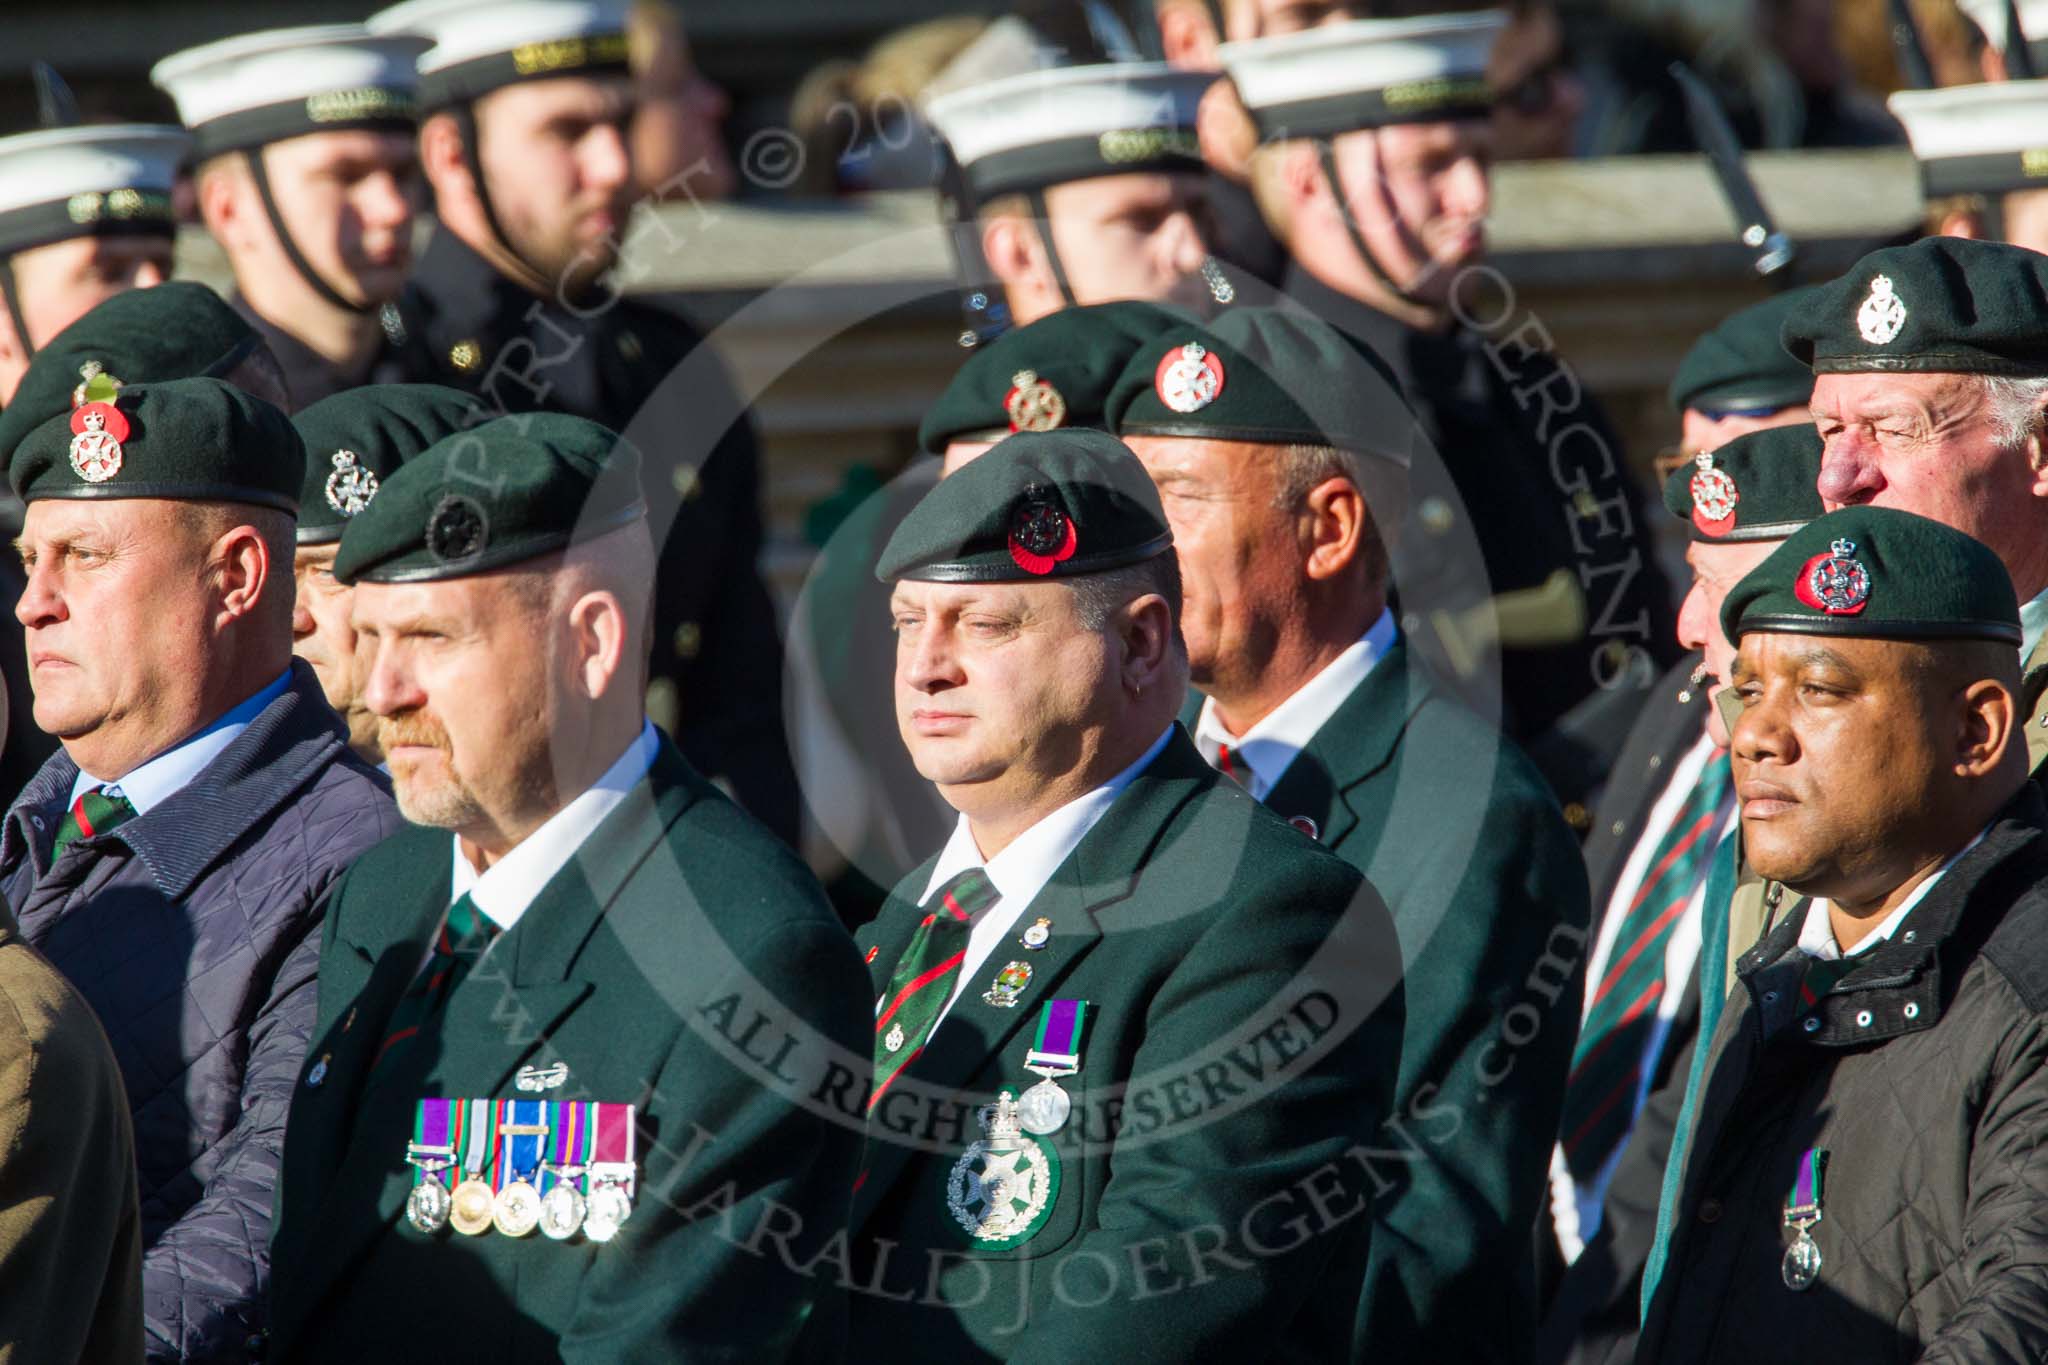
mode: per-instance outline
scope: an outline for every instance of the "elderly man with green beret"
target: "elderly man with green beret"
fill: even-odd
[[[376,737],[377,720],[362,701],[357,637],[351,621],[352,592],[333,575],[341,537],[350,520],[363,511],[401,464],[446,437],[463,430],[481,415],[473,397],[440,385],[370,385],[336,394],[304,409],[293,419],[307,450],[305,479],[301,490],[294,562],[295,598],[293,624],[294,652],[312,667],[330,704],[348,725],[351,747],[369,763],[383,762]]]
[[[1723,629],[1738,642],[1734,767],[1747,860],[1785,891],[1764,939],[1738,959],[1736,988],[1712,1038],[1694,1126],[1683,1150],[1670,1259],[1649,1304],[1637,1358],[1671,1363],[1905,1359],[1938,1362],[2035,1359],[2047,1349],[2044,1199],[2048,1163],[2039,1121],[2048,1093],[2048,806],[2028,775],[2017,646],[2022,626],[2011,581],[1992,549],[1940,523],[1891,508],[1851,507],[1820,517],[1792,535],[1728,595]]]
[[[1106,433],[1058,430],[1015,434],[936,487],[897,528],[875,570],[894,590],[897,725],[916,765],[960,816],[946,847],[904,879],[861,940],[872,976],[872,1068],[847,1094],[868,1115],[869,1145],[853,1208],[851,1359],[1058,1361],[1100,1357],[1111,1340],[1163,1360],[1344,1356],[1376,1223],[1366,1215],[1374,1189],[1403,1177],[1378,1125],[1391,1111],[1400,1048],[1400,954],[1385,905],[1359,874],[1215,772],[1176,722],[1187,680],[1173,535],[1143,465]]]
[[[1553,1155],[1548,1227],[1557,1249],[1550,1275],[1558,1281],[1537,1342],[1537,1362],[1626,1359],[1639,1327],[1641,1280],[1657,1242],[1659,1205],[1691,1080],[1704,1056],[1695,1042],[1715,1029],[1729,982],[1729,945],[1739,952],[1754,942],[1761,928],[1761,886],[1742,876],[1726,722],[1707,697],[1731,673],[1735,650],[1722,631],[1718,613],[1729,591],[1794,531],[1823,512],[1815,486],[1822,452],[1812,425],[1804,423],[1746,431],[1669,475],[1664,488],[1665,507],[1685,521],[1693,580],[1680,611],[1680,640],[1701,663],[1691,678],[1665,678],[1629,737],[1586,850],[1595,908],[1584,1016],[1566,1094],[1560,1143]]]
[[[1784,345],[1815,372],[1811,411],[1827,447],[1818,490],[1829,508],[1864,505],[1898,508],[1939,520],[1989,545],[2007,569],[2021,605],[2021,656],[2029,669],[2048,661],[2048,478],[2042,474],[2048,448],[2048,257],[2019,246],[1956,238],[1931,238],[1874,252],[1812,296],[1784,324]],[[2025,726],[2026,746],[2037,770],[2048,755],[2048,698]]]
[[[17,543],[28,578],[15,615],[25,628],[36,724],[63,744],[13,801],[0,834],[0,885],[27,939],[61,969],[102,1018],[120,1061],[137,1138],[147,1322],[152,1359],[238,1359],[263,1316],[269,1272],[263,1226],[275,1189],[288,1097],[312,1025],[319,922],[332,883],[359,853],[399,826],[387,782],[353,755],[312,671],[291,659],[293,527],[305,456],[302,441],[283,412],[212,377],[119,386],[103,371],[83,383],[79,406],[38,426],[14,448],[8,475],[28,513]]]
[[[842,1237],[862,1136],[858,1119],[814,1095],[866,1049],[865,984],[853,946],[800,862],[696,772],[644,713],[654,560],[636,454],[611,431],[578,417],[538,415],[494,420],[444,439],[401,466],[345,528],[334,568],[368,655],[363,690],[409,829],[360,859],[335,891],[321,941],[320,1016],[294,1098],[275,1239],[275,1360],[465,1359],[485,1340],[516,1356],[581,1361],[784,1358],[804,1329],[836,1341],[845,1281],[806,1268]]]
[[[1538,1312],[1530,1240],[1572,1039],[1588,899],[1582,864],[1555,800],[1522,752],[1440,688],[1414,657],[1393,613],[1391,558],[1406,509],[1413,420],[1390,375],[1355,343],[1313,316],[1239,307],[1205,327],[1171,326],[1135,351],[1109,402],[1110,421],[1152,475],[1174,535],[1185,599],[1181,621],[1195,688],[1181,714],[1201,755],[1265,805],[1360,870],[1386,899],[1400,939],[1408,1004],[1395,1112],[1404,1126],[1421,1110],[1439,1113],[1402,1188],[1373,1211],[1376,1238],[1349,1354],[1415,1358],[1432,1351],[1474,1361],[1516,1355]],[[1466,1288],[1485,1282],[1498,1311],[1472,1315]],[[1530,1037],[1524,1014],[1544,1021]]]

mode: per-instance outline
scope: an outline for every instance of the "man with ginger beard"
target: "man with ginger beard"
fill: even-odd
[[[636,454],[610,431],[577,417],[544,414],[496,420],[443,440],[398,470],[344,531],[335,569],[368,652],[364,690],[409,828],[357,862],[334,894],[322,944],[319,1021],[294,1100],[276,1232],[275,1358],[299,1361],[466,1358],[480,1339],[500,1340],[516,1356],[567,1360],[784,1359],[800,1331],[836,1342],[844,1309],[832,1275],[801,1272],[844,1227],[862,1139],[859,1118],[808,1101],[831,1068],[863,1063],[869,1011],[859,957],[800,862],[696,773],[645,715],[644,678],[653,562]],[[780,1255],[756,1256],[733,1231],[775,1226]]]
[[[642,259],[683,249],[682,238],[648,218],[630,233],[627,222],[639,195],[628,134],[635,112],[623,0],[410,0],[369,18],[373,32],[418,34],[434,42],[419,63],[420,163],[434,197],[437,225],[399,302],[407,379],[448,385],[476,395],[487,417],[535,411],[565,412],[590,419],[664,454],[645,474],[650,530],[660,551],[649,708],[701,772],[728,783],[744,806],[786,840],[797,837],[796,785],[784,735],[780,688],[781,651],[775,612],[758,567],[763,538],[754,429],[727,373],[701,335],[680,315],[621,296],[633,281],[611,277],[629,236]],[[666,198],[673,205],[693,190],[687,174]]]
[[[401,377],[395,345],[402,335],[393,306],[409,270],[416,185],[414,63],[425,43],[411,36],[375,36],[359,25],[330,25],[246,34],[175,54],[153,67],[152,81],[171,95],[193,137],[199,212],[235,274],[237,306],[251,319],[283,366],[293,408],[306,406],[342,389]]]
[[[2044,1352],[2041,1190],[2048,1173],[2038,1116],[2048,1097],[2048,952],[2048,807],[2027,774],[2018,656],[2019,610],[2009,577],[1990,548],[1942,524],[1889,508],[1849,507],[1807,523],[1739,584],[1722,606],[1723,631],[1738,642],[1733,760],[1747,859],[1782,891],[1770,930],[1737,964],[1737,985],[1712,1039],[1692,1134],[1673,1160],[1679,1171],[1669,1259],[1648,1305],[1637,1359],[1665,1362],[1913,1359],[1934,1362],[2034,1359]]]
[[[312,1025],[319,923],[331,885],[353,858],[399,825],[384,779],[354,756],[310,669],[291,660],[292,530],[304,455],[300,439],[283,412],[210,377],[116,386],[104,372],[86,381],[80,406],[38,425],[14,450],[8,475],[28,511],[18,543],[28,580],[15,614],[26,630],[36,724],[63,742],[10,807],[0,839],[0,883],[27,939],[63,972],[102,1019],[120,1065],[136,1137],[143,1252],[142,1285],[151,1359],[239,1361],[264,1318],[269,1262],[264,1229],[275,1188],[289,1094]]]

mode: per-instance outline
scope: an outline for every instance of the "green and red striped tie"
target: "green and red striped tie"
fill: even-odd
[[[930,907],[895,968],[885,998],[875,1020],[874,1087],[869,1100],[870,1109],[922,1049],[951,995],[962,970],[967,939],[974,917],[1000,896],[982,868],[971,868],[955,876],[926,904]]]
[[[136,815],[136,809],[126,797],[120,794],[106,795],[106,788],[97,788],[80,795],[60,824],[55,837],[54,854],[60,854],[80,837],[91,838],[108,832]]]
[[[1580,1182],[1591,1182],[1629,1132],[1659,1000],[1665,989],[1665,951],[1685,909],[1701,885],[1714,853],[1733,781],[1727,751],[1719,748],[1710,756],[1683,808],[1656,847],[1648,869],[1617,930],[1606,968],[1592,990],[1568,1079],[1560,1134],[1568,1168]]]
[[[402,1046],[411,1041],[500,932],[497,925],[479,911],[467,892],[453,902],[427,961],[393,1011],[389,1028],[372,1063],[372,1072]]]

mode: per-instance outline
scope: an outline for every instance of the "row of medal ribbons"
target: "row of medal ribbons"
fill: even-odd
[[[582,1236],[594,1242],[609,1241],[631,1214],[635,1183],[635,1105],[605,1102],[428,1098],[419,1101],[406,1157],[415,1174],[405,1216],[419,1232],[434,1236],[451,1226],[459,1233],[478,1237],[493,1230],[516,1239],[538,1230],[556,1241]]]

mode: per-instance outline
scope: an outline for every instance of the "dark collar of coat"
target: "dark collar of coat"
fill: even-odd
[[[165,898],[175,900],[187,894],[200,877],[254,827],[309,784],[332,762],[351,763],[388,791],[388,782],[348,752],[344,724],[328,705],[311,667],[293,658],[288,686],[193,780],[157,806],[103,837],[123,843],[136,854]],[[67,806],[79,768],[60,747],[22,791],[0,831],[0,868],[12,868],[34,847],[40,857],[42,844],[31,832],[30,821],[40,815],[51,830]]]
[[[1798,1025],[1806,1040],[1822,1046],[1856,1046],[1933,1027],[1944,1009],[1943,979],[1959,980],[1967,960],[1997,927],[1997,921],[2026,887],[2042,877],[2047,856],[2048,809],[2041,788],[2029,780],[1994,817],[1980,842],[1957,860],[1900,925],[1893,937],[1855,956],[1855,965],[1817,1002],[1810,1013],[1821,1022],[1814,1028]],[[1802,1014],[1797,984],[1807,961],[1797,946],[1809,902],[1801,899],[1738,964],[1737,971],[1761,1013],[1765,1037],[1771,1036]]]

